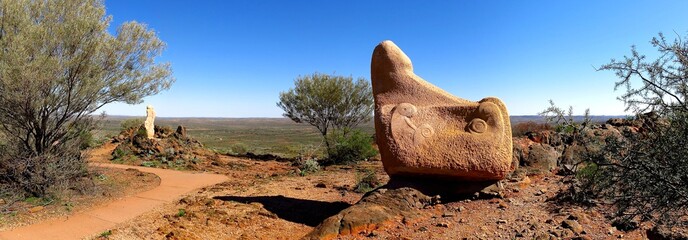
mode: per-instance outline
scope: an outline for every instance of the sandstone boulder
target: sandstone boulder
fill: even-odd
[[[372,58],[371,69],[372,86],[375,100],[375,118],[376,138],[386,172],[393,178],[397,176],[425,177],[464,181],[483,181],[503,179],[512,169],[512,142],[509,115],[504,103],[496,98],[490,97],[474,102],[458,98],[431,84],[414,74],[411,60],[391,41],[384,41],[375,48]]]

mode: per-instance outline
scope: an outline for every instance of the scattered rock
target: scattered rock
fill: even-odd
[[[187,131],[186,127],[179,125],[177,128],[175,133],[180,135],[180,137],[187,137]]]
[[[446,212],[444,213],[443,213],[442,217],[448,218],[453,217],[457,216],[456,215],[455,213],[451,212]]]
[[[584,231],[582,225],[575,220],[573,220],[567,219],[562,222],[562,227],[572,230],[575,234],[579,234]]]
[[[612,235],[618,230],[614,227],[610,227],[608,230],[608,234],[611,235]]]
[[[506,224],[509,222],[507,220],[501,219],[499,220],[497,220],[497,224]]]
[[[558,239],[554,236],[548,233],[539,233],[541,234],[537,234],[534,239],[537,240],[554,240]]]
[[[44,209],[44,207],[42,206],[36,206],[29,209],[30,214],[31,213],[35,213],[40,211]]]
[[[517,140],[514,140],[513,149],[513,155],[519,160],[513,160],[519,162],[521,168],[528,174],[548,174],[557,167],[557,161],[561,154],[557,149],[547,144],[543,144],[535,143],[527,139],[521,139]]]
[[[314,186],[317,188],[327,188],[326,184],[321,182],[319,183],[318,183]]]
[[[688,240],[688,229],[673,229],[663,226],[655,226],[654,228],[647,230],[647,236],[649,240]]]
[[[2,205],[6,203],[4,199],[0,199],[0,205]]]
[[[459,221],[459,223],[466,223],[469,221],[467,219],[461,218]]]
[[[449,226],[449,224],[444,222],[440,223],[437,223],[436,226],[439,227],[448,228]]]
[[[639,226],[638,222],[634,221],[627,221],[617,220],[612,223],[612,226],[619,230],[624,231],[629,231],[637,229]]]
[[[586,214],[582,212],[577,211],[572,213],[568,216],[568,219],[578,221],[579,223],[586,224],[590,223],[590,219]]]

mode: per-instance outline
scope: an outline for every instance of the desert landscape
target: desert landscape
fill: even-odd
[[[678,20],[688,5],[676,2],[615,4],[604,2],[592,10],[589,3],[485,3],[400,1],[393,4],[353,2],[213,2],[190,4],[179,1],[0,0],[0,240],[29,239],[410,239],[688,239],[688,45],[677,28],[688,29]],[[645,21],[626,16],[629,12],[658,10],[668,11]],[[615,47],[631,42],[630,53]],[[334,28],[348,37],[331,38]],[[561,99],[572,104],[567,109],[556,104]],[[649,44],[635,46],[636,42],[649,36]],[[597,28],[599,21],[614,27]],[[674,28],[669,36],[661,26]],[[579,66],[593,64],[592,71]],[[653,37],[646,31],[661,31]]]

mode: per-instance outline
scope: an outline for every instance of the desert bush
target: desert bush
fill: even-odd
[[[230,150],[232,154],[236,154],[241,155],[245,154],[249,152],[249,147],[247,144],[243,143],[234,143],[236,144],[232,144],[229,149]]]
[[[131,128],[138,128],[144,125],[144,123],[145,119],[141,118],[132,118],[124,120],[120,123],[120,130],[123,131],[127,130]]]
[[[600,154],[590,154],[585,160],[584,167],[578,169],[575,184],[570,188],[572,199],[581,202],[600,202],[613,204],[616,212],[611,216],[619,226],[638,226],[633,221],[651,221],[659,225],[685,225],[681,218],[688,215],[688,130],[688,58],[688,45],[679,38],[668,42],[660,32],[659,37],[652,39],[651,43],[660,53],[657,59],[649,61],[632,47],[630,56],[625,56],[622,61],[613,60],[598,69],[612,71],[621,79],[616,82],[615,90],[621,87],[627,91],[618,98],[626,104],[626,110],[636,113],[634,121],[642,122],[642,127],[636,132],[622,132],[623,138],[608,138],[606,144]]]
[[[354,191],[360,193],[366,193],[372,190],[381,185],[380,181],[379,180],[376,175],[375,171],[372,169],[368,169],[366,170],[358,173],[357,176],[357,183],[355,187]]]
[[[372,136],[359,130],[354,130],[352,131],[337,131],[333,133],[331,137],[333,138],[334,146],[328,153],[328,163],[333,164],[348,164],[353,163],[373,157],[379,153],[373,146],[373,142],[374,140]]]
[[[320,165],[316,159],[308,159],[301,161],[297,161],[297,166],[299,170],[299,175],[304,176],[313,173],[319,172],[321,169]]]
[[[524,136],[527,134],[525,133],[534,132],[540,132],[545,131],[552,130],[552,128],[551,124],[547,123],[540,123],[532,121],[525,121],[527,122],[522,122],[512,125],[512,136],[517,137]]]
[[[294,87],[285,92],[281,92],[277,106],[284,110],[284,115],[297,123],[305,122],[317,128],[323,138],[328,151],[332,150],[333,144],[329,135],[330,130],[336,130],[351,129],[371,119],[374,102],[370,83],[363,78],[359,78],[355,83],[351,77],[315,73],[310,75],[300,76],[294,81]]]
[[[12,189],[14,197],[21,197],[38,196],[43,197],[55,192],[55,190],[69,188],[73,183],[77,182],[80,178],[88,176],[85,160],[82,159],[79,147],[81,144],[77,138],[69,142],[64,144],[68,147],[63,147],[41,155],[33,156],[25,153],[14,151],[12,147],[3,149],[0,153],[0,184],[3,189]]]
[[[1,157],[0,183],[24,192],[18,194],[42,195],[47,193],[52,186],[73,180],[83,173],[84,163],[79,154],[79,148],[88,138],[87,134],[92,128],[92,114],[106,104],[115,102],[140,103],[144,97],[152,95],[169,88],[173,81],[169,64],[156,64],[154,60],[164,48],[164,43],[158,39],[154,32],[135,22],[124,23],[114,35],[108,30],[111,18],[105,15],[104,2],[97,0],[66,0],[62,1],[2,1],[0,9],[0,29],[12,29],[12,31],[0,31],[0,96],[0,130],[8,142]]]

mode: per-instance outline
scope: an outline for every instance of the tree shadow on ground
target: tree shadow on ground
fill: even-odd
[[[247,203],[257,202],[262,204],[265,209],[275,214],[280,218],[291,222],[303,224],[314,227],[321,223],[325,219],[338,213],[342,210],[351,206],[351,205],[345,202],[326,202],[313,200],[301,199],[287,197],[281,196],[218,196],[213,198],[216,199],[226,201],[232,201],[249,204]]]

